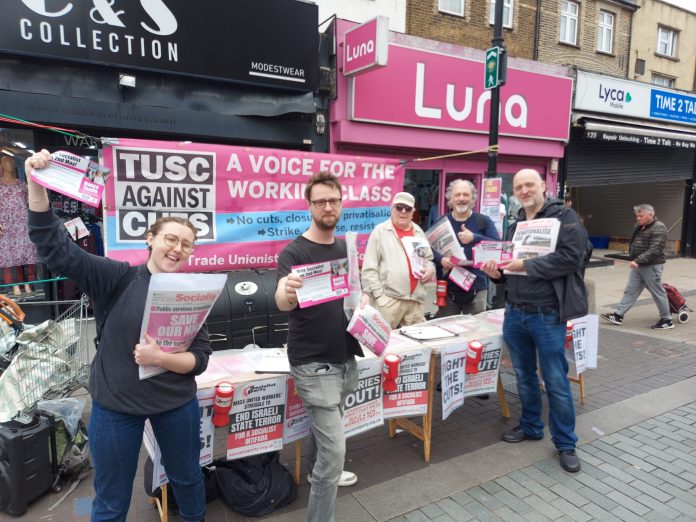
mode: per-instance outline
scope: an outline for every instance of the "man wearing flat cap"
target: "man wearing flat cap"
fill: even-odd
[[[366,247],[361,276],[363,291],[370,299],[371,303],[384,317],[390,324],[392,328],[424,322],[424,305],[426,297],[425,282],[431,280],[435,272],[433,261],[433,254],[423,230],[412,221],[415,205],[415,198],[410,193],[401,192],[396,194],[392,202],[390,219],[376,226],[371,234]]]

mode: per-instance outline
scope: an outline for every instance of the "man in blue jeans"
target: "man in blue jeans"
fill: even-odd
[[[298,308],[297,289],[302,286],[302,279],[291,270],[293,266],[327,262],[347,258],[346,242],[335,237],[334,231],[341,214],[342,204],[341,184],[335,176],[322,172],[311,177],[306,186],[305,194],[312,220],[309,228],[280,253],[278,263],[278,280],[275,301],[280,310],[289,312],[288,355],[295,386],[310,420],[312,434],[309,461],[311,490],[309,499],[307,520],[311,522],[333,522],[338,485],[352,485],[358,480],[354,474],[343,470],[346,447],[342,417],[345,397],[357,389],[358,374],[355,356],[364,356],[360,344],[346,331],[348,322],[343,307],[343,298],[304,308]]]
[[[561,467],[568,472],[577,472],[582,467],[576,453],[575,414],[572,394],[567,376],[568,366],[565,350],[566,324],[568,320],[586,315],[588,307],[587,292],[584,283],[584,269],[591,253],[587,233],[575,212],[558,199],[545,197],[545,184],[538,172],[531,169],[522,169],[513,177],[513,191],[521,206],[516,223],[508,230],[507,239],[511,241],[519,224],[526,221],[550,218],[560,222],[555,250],[544,255],[522,259],[516,258],[498,268],[494,260],[487,262],[482,268],[493,281],[504,281],[507,294],[503,327],[503,335],[514,367],[522,409],[519,425],[503,434],[503,440],[512,443],[542,439],[544,435],[544,424],[541,417],[542,400],[537,368],[537,359],[540,364],[549,406],[549,432],[559,454]],[[529,230],[541,238],[544,227]]]

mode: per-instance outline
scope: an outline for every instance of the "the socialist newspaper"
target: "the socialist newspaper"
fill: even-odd
[[[425,233],[433,251],[434,250],[444,257],[454,258],[453,261],[457,264],[464,264],[467,258],[459,242],[456,234],[447,216],[443,216],[431,227]]]
[[[555,218],[543,218],[517,222],[516,229],[512,241],[514,245],[513,252],[513,258],[521,260],[530,259],[543,256],[555,251],[560,227],[560,221]],[[527,275],[527,272],[505,272],[514,275]]]
[[[186,351],[193,341],[204,323],[212,307],[227,282],[227,274],[204,274],[158,273],[151,276],[145,306],[143,321],[140,335],[141,343],[145,342],[145,332],[153,338],[163,351],[174,353]],[[166,372],[162,367],[139,365],[139,376],[141,380]]]
[[[363,345],[370,349],[374,353],[379,356],[383,353],[389,341],[391,330],[389,323],[384,318],[376,309],[368,305],[363,308],[357,308],[348,325],[347,331]]]
[[[400,239],[409,261],[413,277],[417,279],[421,279],[429,262],[426,257],[429,249],[428,243],[424,238],[412,236],[407,236]]]

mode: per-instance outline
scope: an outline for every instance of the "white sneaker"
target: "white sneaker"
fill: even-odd
[[[340,477],[338,485],[340,487],[345,487],[354,485],[357,481],[357,475],[349,471],[343,470]],[[307,474],[307,480],[310,485],[312,482],[312,478],[311,474]]]

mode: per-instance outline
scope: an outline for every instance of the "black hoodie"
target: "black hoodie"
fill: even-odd
[[[524,260],[524,265],[528,276],[509,275],[505,277],[507,296],[507,300],[513,303],[522,303],[547,306],[557,308],[562,321],[587,315],[587,293],[584,283],[584,270],[591,254],[591,245],[588,240],[587,232],[574,211],[564,205],[562,201],[556,198],[547,198],[539,212],[535,215],[534,219],[557,218],[561,223],[555,251],[541,257]],[[517,222],[508,230],[507,239],[512,240],[518,223],[526,220],[524,208],[519,210]]]

